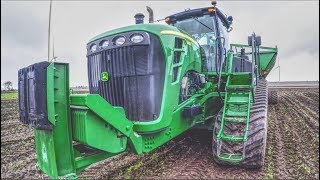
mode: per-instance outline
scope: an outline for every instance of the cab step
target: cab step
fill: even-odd
[[[222,153],[217,157],[221,160],[232,163],[237,163],[242,161],[243,159],[244,161],[244,156],[240,154],[234,154]]]
[[[226,135],[222,135],[221,138],[221,140],[235,142],[242,142],[246,139],[245,138],[244,136],[240,136]]]
[[[247,117],[243,116],[228,116],[226,117],[225,118],[225,122],[242,123],[246,123],[247,119]]]

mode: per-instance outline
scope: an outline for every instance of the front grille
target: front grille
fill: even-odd
[[[134,94],[124,94],[124,91],[122,91],[124,85],[128,85],[129,91],[139,91],[131,88],[136,85],[135,82],[137,78],[136,76],[144,76],[148,75],[147,69],[148,65],[146,48],[143,46],[130,46],[110,50],[102,53],[102,59],[106,59],[103,62],[103,67],[107,67],[106,71],[112,74],[109,82],[100,81],[100,85],[99,92],[104,98],[110,101],[113,105],[118,106],[124,105],[124,96],[126,95],[130,97],[130,98],[134,98]],[[110,60],[114,58],[114,61]]]
[[[148,121],[153,120],[159,116],[161,104],[164,79],[165,61],[159,40],[155,37],[151,35],[150,38],[151,42],[150,45],[135,45],[108,49],[94,54],[88,55],[88,61],[89,83],[90,93],[99,94],[113,106],[120,106],[124,108],[127,118],[136,121]],[[109,81],[100,81],[100,74],[103,72],[108,72],[109,76]]]

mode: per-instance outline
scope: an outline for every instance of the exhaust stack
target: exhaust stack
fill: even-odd
[[[147,10],[149,14],[149,23],[153,23],[154,22],[154,18],[153,11],[149,6],[146,6]]]

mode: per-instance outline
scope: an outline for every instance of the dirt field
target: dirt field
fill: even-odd
[[[155,178],[166,179],[179,178],[183,179],[188,178],[219,178],[228,179],[232,178],[255,179],[269,178],[286,179],[319,179],[319,89],[278,89],[279,99],[279,103],[274,106],[269,106],[269,118],[268,135],[265,167],[259,170],[250,170],[233,167],[222,167],[214,163],[212,159],[211,148],[211,133],[192,130],[185,133],[154,152],[140,156],[126,153],[93,165],[82,172],[79,176],[81,178],[122,178]],[[1,178],[48,178],[36,166],[36,157],[32,129],[21,124],[18,120],[17,100],[1,100]]]

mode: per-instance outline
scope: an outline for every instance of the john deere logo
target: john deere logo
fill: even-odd
[[[101,75],[101,80],[104,81],[108,81],[108,73],[106,72],[102,72]]]

